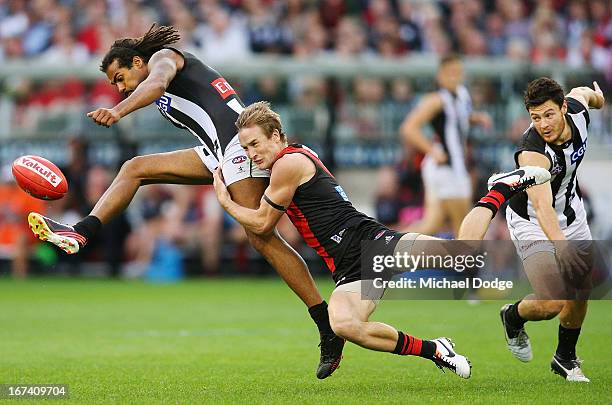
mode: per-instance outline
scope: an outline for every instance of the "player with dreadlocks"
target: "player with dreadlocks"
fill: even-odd
[[[41,239],[51,242],[70,254],[75,253],[100,232],[101,227],[126,208],[141,185],[161,183],[174,184],[212,184],[214,171],[220,167],[233,199],[241,205],[256,209],[269,182],[270,171],[260,169],[249,159],[239,143],[235,123],[244,106],[233,87],[218,73],[193,55],[170,46],[181,38],[174,27],[153,25],[142,37],[118,39],[102,60],[100,69],[126,98],[112,108],[99,108],[87,114],[96,124],[109,127],[130,113],[155,102],[161,114],[175,125],[192,133],[202,143],[195,148],[134,157],[123,164],[117,176],[87,217],[71,226],[56,222],[37,213],[31,213],[28,219],[33,232]],[[276,230],[260,235],[247,230],[249,241],[267,260],[308,307],[310,314],[317,325],[321,336],[321,359],[317,372],[317,378],[326,378],[336,369],[340,361],[344,340],[336,336],[330,327],[326,303],[321,297],[305,263],[298,254],[283,241]]]

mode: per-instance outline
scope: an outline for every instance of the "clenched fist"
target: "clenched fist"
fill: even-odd
[[[113,109],[99,108],[94,111],[87,113],[88,117],[92,118],[95,123],[102,126],[109,127],[120,120],[121,117],[118,112]]]

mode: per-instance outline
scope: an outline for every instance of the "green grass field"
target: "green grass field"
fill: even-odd
[[[612,302],[593,302],[579,344],[579,354],[585,361],[583,369],[593,382],[584,385],[569,384],[549,371],[549,362],[556,344],[557,321],[528,324],[534,348],[534,360],[528,364],[517,362],[506,349],[498,317],[501,301],[485,302],[473,306],[461,301],[389,301],[382,304],[374,317],[424,339],[447,335],[455,340],[458,351],[469,356],[474,367],[471,380],[462,380],[450,373],[443,373],[426,360],[373,352],[351,345],[347,346],[341,368],[327,380],[319,381],[313,376],[318,360],[318,334],[304,307],[281,282],[275,279],[190,281],[173,285],[154,285],[136,282],[48,279],[33,279],[22,283],[3,278],[0,282],[0,383],[43,384],[68,384],[72,403],[164,404],[229,403],[360,403],[364,404],[399,403],[610,403],[612,394]],[[331,283],[319,281],[321,288],[327,297],[332,287]]]

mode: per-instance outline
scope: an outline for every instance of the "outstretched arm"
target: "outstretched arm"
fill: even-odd
[[[214,174],[214,185],[218,199],[222,207],[247,230],[256,234],[267,234],[272,231],[290,204],[303,176],[304,165],[293,156],[287,155],[278,160],[275,164],[270,180],[270,184],[264,193],[258,209],[252,209],[241,206],[233,201],[221,177],[220,168]]]
[[[603,107],[605,100],[603,93],[596,81],[593,81],[593,89],[586,86],[574,88],[567,94],[567,97],[571,97],[577,100],[582,103],[585,107],[590,108],[599,109]]]
[[[147,65],[149,73],[146,79],[141,82],[129,96],[114,107],[110,109],[100,108],[87,114],[87,116],[91,118],[98,124],[108,127],[115,123],[128,114],[136,110],[144,107],[152,103],[163,95],[165,91],[178,72],[182,67],[184,62],[183,57],[172,50],[168,49],[162,49],[151,56]]]

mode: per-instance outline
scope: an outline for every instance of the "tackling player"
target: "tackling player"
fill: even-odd
[[[270,185],[264,193],[258,209],[244,207],[233,200],[224,183],[219,170],[215,172],[214,184],[219,201],[226,211],[253,233],[262,234],[269,232],[286,212],[309,246],[316,250],[332,273],[336,286],[331,296],[329,306],[330,322],[335,333],[352,342],[368,349],[422,357],[431,360],[440,368],[446,368],[463,378],[470,378],[471,366],[466,357],[454,352],[452,342],[446,338],[423,340],[409,335],[383,323],[368,321],[382,295],[362,297],[362,278],[360,264],[361,254],[361,241],[383,239],[391,253],[398,246],[409,254],[413,251],[431,253],[427,249],[428,242],[439,239],[414,233],[402,234],[389,229],[355,209],[333,176],[311,150],[301,145],[287,145],[280,117],[265,101],[248,106],[240,115],[237,124],[241,145],[259,169],[271,169]],[[468,240],[482,239],[491,220],[505,200],[534,184],[548,181],[550,174],[542,168],[523,168],[514,172],[493,176],[491,190],[466,217],[460,232],[461,238]]]
[[[125,162],[115,179],[88,216],[72,226],[58,223],[37,213],[30,213],[28,220],[33,232],[41,239],[51,242],[70,254],[77,253],[108,221],[126,208],[141,185],[160,183],[179,184],[212,184],[214,171],[218,168],[222,170],[233,198],[244,206],[256,208],[269,181],[269,172],[253,165],[239,144],[234,123],[244,106],[231,85],[217,72],[189,53],[170,47],[181,38],[173,27],[154,26],[140,38],[126,38],[115,41],[102,61],[100,69],[126,98],[112,108],[99,108],[87,114],[96,124],[110,127],[132,112],[153,103],[157,105],[161,114],[175,125],[188,131],[196,137],[202,145],[191,149],[135,157]],[[268,232],[256,234],[246,229],[250,243],[260,252],[308,307],[311,316],[317,325],[321,336],[321,359],[317,372],[317,378],[326,378],[334,371],[341,357],[344,340],[334,335],[329,323],[326,303],[321,297],[304,261],[279,235],[273,227]]]
[[[604,96],[597,83],[593,82],[594,88],[582,87],[574,88],[565,96],[560,84],[545,76],[529,83],[524,96],[525,106],[532,121],[515,156],[517,166],[529,165],[543,167],[553,176],[551,182],[533,187],[524,194],[511,201],[507,214],[507,224],[536,296],[531,295],[516,303],[503,306],[500,313],[509,350],[518,359],[526,363],[533,358],[530,341],[524,326],[527,321],[549,320],[559,315],[558,344],[551,362],[552,370],[569,381],[589,382],[581,369],[581,362],[576,354],[576,346],[587,309],[587,297],[570,300],[560,299],[565,287],[564,279],[589,264],[591,235],[576,176],[578,167],[582,161],[587,147],[587,131],[589,124],[589,108],[601,108],[604,103]],[[582,241],[568,244],[566,240]],[[553,298],[546,301],[542,297]]]

